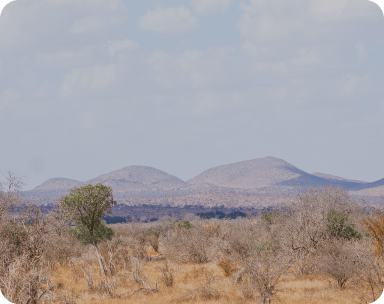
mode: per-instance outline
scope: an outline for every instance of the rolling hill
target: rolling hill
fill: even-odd
[[[305,172],[286,162],[280,159],[272,157],[268,157],[264,158],[256,159],[218,166],[205,171],[187,182],[190,184],[197,184],[204,183],[227,188],[249,189],[254,189],[273,186],[281,182],[299,177]]]
[[[93,184],[102,183],[112,187],[115,199],[120,202],[131,204],[166,204],[170,203],[178,205],[189,204],[230,204],[234,205],[243,204],[265,204],[285,197],[289,191],[300,185],[301,190],[310,187],[321,187],[326,185],[341,186],[357,197],[377,197],[384,194],[384,179],[370,183],[362,181],[348,180],[344,178],[322,173],[310,174],[281,159],[270,157],[264,157],[215,167],[207,170],[186,182],[163,171],[151,167],[141,166],[130,166],[101,175],[85,182],[64,178],[52,178],[32,190],[24,192],[26,198],[37,203],[49,203],[68,193],[71,188],[78,187],[89,183]]]
[[[115,192],[155,191],[162,191],[177,190],[185,186],[186,183],[180,179],[174,176],[157,169],[151,167],[141,166],[129,166],[97,177],[86,182],[93,184],[102,183],[112,187]]]

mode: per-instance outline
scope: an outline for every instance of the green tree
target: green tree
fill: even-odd
[[[328,213],[327,216],[327,222],[328,220],[327,226],[328,230],[333,237],[347,239],[347,240],[356,239],[361,239],[362,237],[361,233],[357,231],[352,223],[350,223],[349,218],[336,211],[331,209]]]
[[[60,203],[61,207],[65,210],[67,218],[73,223],[75,224],[76,228],[71,229],[71,233],[75,235],[84,244],[92,244],[96,251],[102,273],[105,278],[106,272],[103,263],[103,259],[98,248],[97,244],[105,238],[110,239],[114,236],[113,230],[105,225],[102,221],[102,217],[107,213],[111,213],[110,206],[117,204],[113,199],[112,188],[101,184],[94,185],[89,184],[79,188],[75,188],[71,189],[70,194],[61,198]]]
[[[270,211],[266,212],[261,216],[261,218],[266,224],[270,226],[271,225],[275,223],[277,218],[280,216],[281,216],[281,212],[279,211],[268,212]]]

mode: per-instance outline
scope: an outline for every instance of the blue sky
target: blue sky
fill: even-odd
[[[384,18],[379,6],[367,0],[150,0],[146,1],[110,0],[17,0],[7,5],[0,17],[0,128],[1,132],[0,169],[16,171],[26,176],[27,190],[52,177],[65,177],[84,181],[99,175],[131,165],[152,166],[187,180],[207,169],[218,165],[268,156],[281,158],[308,172],[323,172],[347,178],[374,181],[384,177],[383,153],[384,149]]]

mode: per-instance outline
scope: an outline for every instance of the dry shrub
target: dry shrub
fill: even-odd
[[[320,273],[335,280],[340,288],[345,288],[347,281],[356,276],[363,270],[364,266],[363,260],[360,257],[364,255],[364,251],[360,248],[359,244],[341,240],[334,239],[322,245],[322,247],[318,257],[318,269]]]
[[[369,233],[371,234],[375,241],[374,244],[376,251],[377,256],[382,256],[384,253],[384,213],[381,213],[378,209],[375,214],[375,215],[365,218],[367,219],[362,219]]]
[[[193,270],[188,272],[184,274],[183,280],[182,280],[184,284],[186,284],[191,280],[195,280],[200,277],[203,273],[203,269],[199,267],[195,267]]]
[[[131,269],[133,276],[134,279],[136,283],[140,283],[141,281],[142,272],[145,264],[144,260],[140,260],[140,259],[135,257],[131,257],[130,262],[131,260]]]
[[[162,241],[164,245],[166,254],[173,260],[182,263],[186,263],[191,262],[200,264],[209,262],[217,251],[215,239],[206,235],[202,227],[194,226],[188,229],[183,228],[175,231],[168,231],[165,237],[162,237]]]
[[[51,221],[41,213],[39,208],[32,206],[26,206],[19,218],[3,218],[0,224],[0,232],[2,236],[0,239],[0,288],[9,301],[17,303],[36,303],[44,299],[51,298],[54,286],[51,282],[51,272],[53,268],[50,260],[45,259],[46,255],[44,253],[45,248],[52,246],[55,235],[50,233]]]
[[[220,291],[214,288],[213,284],[216,278],[213,274],[213,273],[204,268],[204,280],[203,284],[199,289],[198,287],[197,291],[201,299],[208,300],[215,299],[219,299],[220,297]]]
[[[283,212],[277,223],[272,227],[276,236],[281,242],[281,246],[286,250],[290,250],[297,260],[295,271],[296,277],[304,277],[316,272],[316,266],[315,259],[318,255],[318,249],[322,247],[329,239],[335,238],[327,226],[329,219],[329,213],[331,210],[345,219],[350,219],[350,226],[354,227],[356,220],[354,215],[362,211],[361,207],[349,197],[347,191],[338,187],[325,187],[321,188],[308,188],[306,192],[302,193],[299,189]]]
[[[51,283],[51,276],[49,270],[43,268],[32,260],[26,255],[23,256],[10,263],[1,275],[0,280],[1,291],[8,300],[14,303],[31,303],[36,304],[45,298],[49,298],[50,297],[55,286]]]
[[[279,286],[282,276],[286,274],[293,265],[294,259],[289,251],[285,251],[280,248],[276,248],[268,245],[272,242],[267,242],[263,241],[262,245],[257,245],[247,259],[245,264],[246,274],[248,281],[247,287],[252,291],[258,293],[259,295],[260,302],[264,304],[269,304],[273,298],[277,297],[277,294],[282,291]]]
[[[56,304],[76,304],[80,298],[79,294],[75,293],[73,290],[70,290],[66,291],[59,291],[55,293],[54,297],[52,297],[52,302]]]
[[[216,264],[224,271],[224,275],[228,277],[229,276],[234,275],[237,271],[238,269],[232,260],[228,258],[225,258],[221,260]]]
[[[233,259],[240,261],[244,261],[249,255],[249,251],[255,243],[255,240],[259,238],[260,234],[264,232],[265,228],[259,225],[255,220],[251,219],[235,219],[237,220],[228,221],[223,225],[221,225],[221,232],[222,234],[218,237],[222,240],[219,244],[221,252],[228,256],[232,256]]]
[[[366,284],[366,289],[367,293],[371,296],[372,302],[376,301],[380,297],[383,292],[384,287],[384,283],[382,279],[384,277],[382,261],[375,257],[367,255],[363,257],[364,261],[363,260],[364,266],[358,274],[358,279],[359,285]]]
[[[166,287],[172,287],[174,283],[174,280],[173,269],[171,265],[169,260],[168,259],[167,263],[160,268],[161,274],[161,280]]]
[[[220,234],[220,225],[216,223],[216,219],[215,221],[209,224],[203,226],[204,231],[207,236],[212,237],[218,237]]]

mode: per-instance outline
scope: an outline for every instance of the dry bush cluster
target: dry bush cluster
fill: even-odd
[[[105,272],[105,276],[100,270],[98,259],[91,245],[85,246],[68,233],[69,225],[59,207],[48,215],[41,214],[38,208],[30,206],[17,216],[11,215],[8,210],[12,206],[20,203],[20,180],[9,173],[7,182],[0,193],[0,287],[3,294],[10,301],[16,303],[78,303],[82,302],[145,303],[152,301],[158,303],[198,303],[202,301],[216,303],[271,303],[278,301],[285,303],[307,303],[307,296],[317,295],[324,303],[331,298],[349,296],[349,303],[371,303],[380,296],[384,287],[382,278],[383,274],[384,215],[379,212],[375,214],[366,214],[360,205],[350,199],[345,191],[339,188],[311,189],[303,193],[298,191],[283,209],[258,216],[232,220],[206,220],[178,221],[166,217],[150,224],[136,223],[110,225],[115,233],[114,239],[100,242],[99,249]]]

